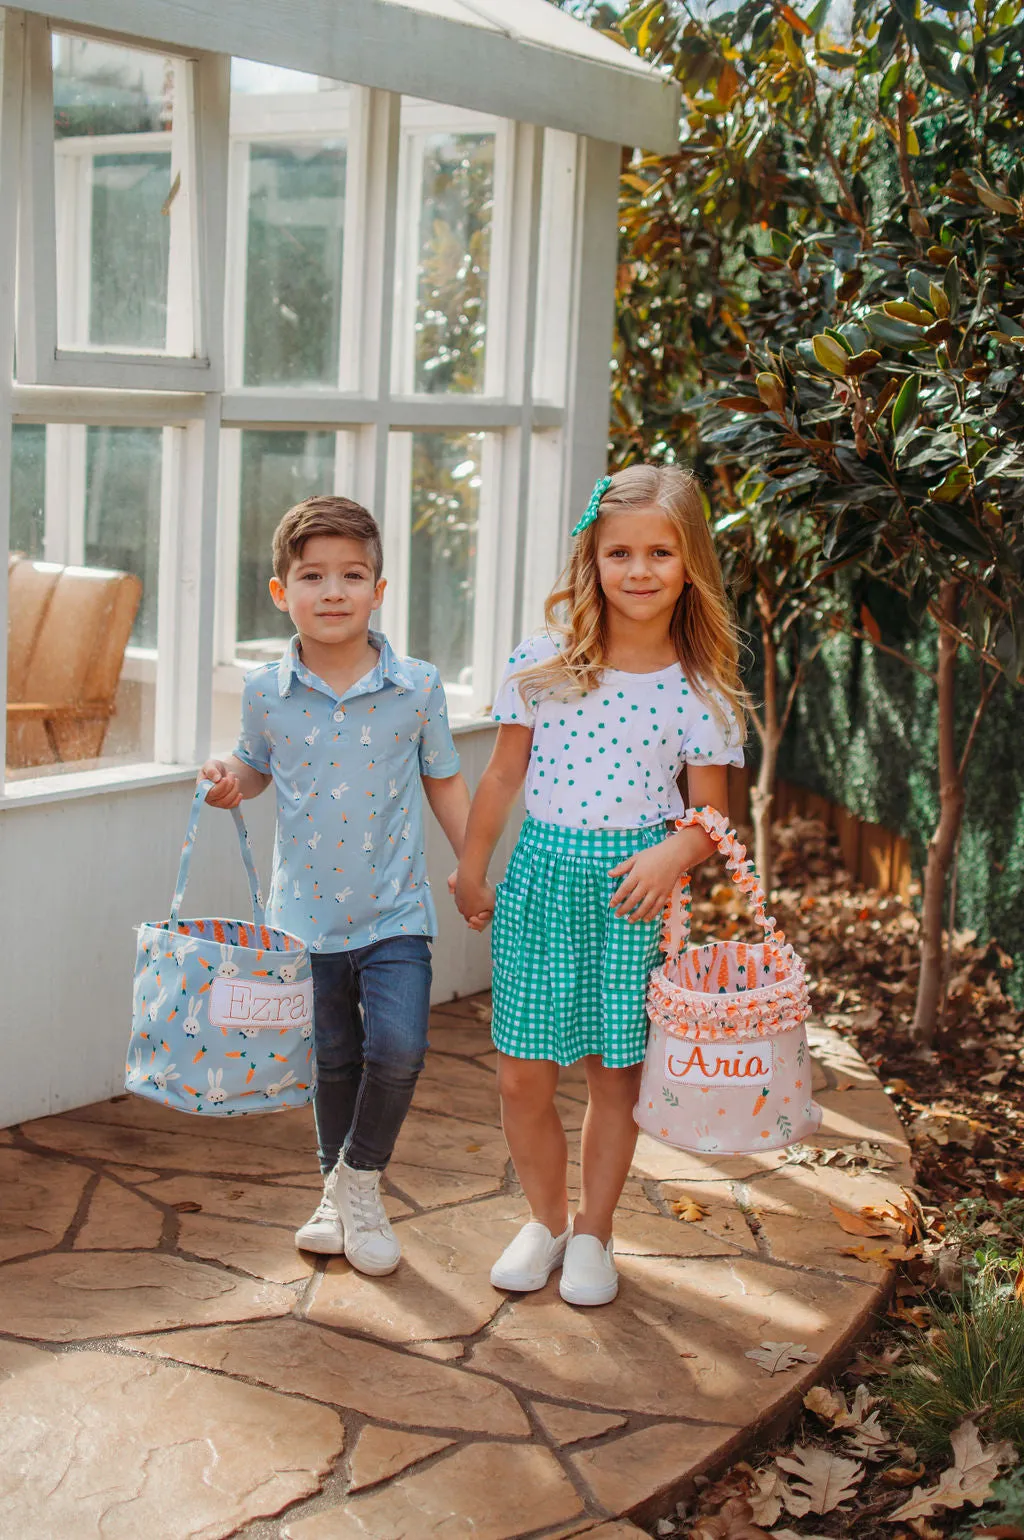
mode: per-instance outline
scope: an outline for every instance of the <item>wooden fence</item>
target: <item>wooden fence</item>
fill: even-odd
[[[828,830],[835,832],[845,867],[860,882],[883,893],[893,893],[907,899],[913,877],[909,845],[907,839],[880,825],[863,820],[845,808],[792,782],[778,780],[775,787],[774,820],[784,820],[796,816],[820,819]],[[750,792],[753,776],[748,768],[729,767],[730,818],[733,823],[750,823]]]

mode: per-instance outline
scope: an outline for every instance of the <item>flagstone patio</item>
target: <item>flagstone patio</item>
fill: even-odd
[[[489,1286],[489,1265],[525,1215],[500,1130],[485,996],[434,1010],[431,1053],[388,1177],[388,1205],[405,1253],[397,1274],[381,1280],[356,1275],[343,1259],[314,1259],[295,1252],[292,1231],[308,1215],[319,1188],[308,1112],[236,1121],[191,1118],[127,1096],[0,1132],[0,1507],[2,1532],[20,1540],[181,1540],[243,1535],[252,1540],[444,1540],[571,1536],[622,1540],[686,1493],[694,1475],[725,1463],[758,1433],[789,1418],[804,1390],[847,1352],[887,1293],[888,1270],[839,1227],[831,1210],[901,1200],[910,1154],[886,1095],[853,1049],[828,1031],[814,1031],[815,1083],[826,1121],[813,1143],[827,1148],[874,1141],[882,1170],[789,1162],[777,1152],[748,1158],[684,1154],[642,1137],[615,1231],[622,1286],[614,1305],[590,1311],[565,1306],[553,1281],[540,1294],[506,1297]],[[744,1355],[764,1341],[803,1344],[820,1359],[770,1376]],[[586,1098],[580,1073],[567,1071],[559,1101],[568,1128],[578,1131]],[[675,1213],[691,1197],[708,1211],[694,1223]]]

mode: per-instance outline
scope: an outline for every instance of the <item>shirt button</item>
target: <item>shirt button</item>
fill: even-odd
[[[339,723],[344,720],[345,714],[343,710],[339,709],[333,715],[334,721]]]

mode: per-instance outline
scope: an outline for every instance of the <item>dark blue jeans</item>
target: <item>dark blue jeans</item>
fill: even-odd
[[[314,1033],[318,1074],[314,1106],[321,1170],[325,1174],[333,1169],[342,1151],[349,1166],[382,1171],[389,1162],[426,1054],[432,967],[427,938],[406,935],[382,939],[368,946],[341,953],[310,954],[314,993]]]

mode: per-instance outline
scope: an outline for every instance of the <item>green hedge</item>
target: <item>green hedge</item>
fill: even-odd
[[[779,775],[827,797],[865,819],[907,836],[916,873],[923,872],[927,843],[939,817],[936,691],[928,679],[870,645],[839,635],[828,641],[809,667],[780,756]],[[993,937],[1015,960],[1010,989],[1017,1004],[1024,1004],[1024,708],[1021,694],[1001,683],[988,706],[969,761],[957,891],[957,925],[976,930],[981,942]],[[958,742],[964,742],[978,697],[977,666],[962,654],[958,674]],[[909,642],[909,649],[926,667],[935,667],[935,636],[932,630]],[[884,627],[885,640],[907,640],[892,626]]]

